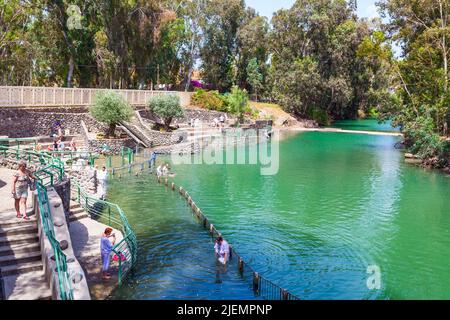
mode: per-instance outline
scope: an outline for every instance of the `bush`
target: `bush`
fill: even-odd
[[[428,117],[421,117],[423,116],[417,118],[415,122],[406,123],[403,129],[406,138],[410,141],[410,151],[418,156],[423,160],[426,160],[435,158],[437,161],[436,165],[439,167],[443,167],[447,165],[450,149],[450,143],[438,135],[435,131],[435,127],[432,119]]]
[[[222,95],[217,91],[208,91],[201,89],[197,89],[193,95],[192,101],[195,105],[209,110],[213,110],[223,112],[228,112],[228,102],[226,97]]]
[[[309,117],[310,116],[312,120],[316,121],[319,125],[324,126],[330,125],[330,119],[326,111],[316,107],[317,108],[312,108],[309,113]]]
[[[178,95],[168,94],[154,97],[149,101],[148,105],[148,109],[155,115],[163,120],[166,130],[170,130],[170,124],[174,118],[179,118],[184,116],[184,111],[180,104],[180,99]]]
[[[100,122],[107,124],[109,127],[107,134],[108,138],[110,136],[114,137],[116,125],[122,121],[128,121],[132,116],[134,111],[132,107],[125,101],[121,95],[113,91],[106,91],[104,92],[99,92],[96,97],[94,105],[89,109],[90,113],[94,118]]]
[[[238,116],[238,121],[243,124],[244,118],[245,113],[252,113],[249,104],[249,99],[247,91],[243,90],[236,86],[233,86],[231,93],[227,96],[229,107],[230,112]]]

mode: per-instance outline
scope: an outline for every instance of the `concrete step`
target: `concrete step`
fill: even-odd
[[[0,237],[8,236],[9,235],[30,234],[37,234],[38,230],[37,223],[31,224],[23,224],[19,223],[15,225],[3,226],[0,227]]]
[[[82,211],[82,212],[74,214],[70,214],[69,217],[69,222],[72,222],[87,218],[89,218],[89,215],[84,211]]]
[[[35,261],[8,265],[1,268],[2,276],[4,277],[14,275],[23,274],[28,272],[37,271],[43,270],[43,265],[41,260],[37,261]]]
[[[75,215],[81,213],[85,211],[83,208],[79,207],[80,208],[71,209],[69,215]]]
[[[40,251],[40,246],[39,242],[34,242],[36,243],[26,244],[28,243],[22,244],[11,245],[1,246],[0,249],[0,257],[9,255],[32,252]]]
[[[37,233],[33,233],[35,234],[14,235],[10,235],[2,237],[0,237],[0,246],[9,246],[17,244],[28,244],[35,243],[39,241],[39,238]]]
[[[52,295],[50,289],[44,275],[43,271],[36,271],[28,273],[8,276],[4,277],[5,297],[6,300],[52,300]]]
[[[3,212],[0,213],[0,228],[4,227],[8,227],[14,225],[19,225],[35,224],[36,222],[36,217],[31,207],[27,210],[27,214],[30,218],[30,220],[25,220],[17,218],[16,213],[15,211],[11,211]]]
[[[75,202],[71,202],[70,209],[76,209],[81,207],[81,206],[80,204]]]
[[[6,266],[14,265],[22,263],[26,263],[36,261],[41,261],[42,257],[40,251],[35,252],[19,253],[16,254],[5,256],[0,257],[0,267],[2,270]]]

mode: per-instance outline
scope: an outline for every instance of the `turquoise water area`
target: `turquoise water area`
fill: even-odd
[[[276,175],[262,176],[259,165],[174,165],[175,182],[187,189],[202,210],[247,262],[264,276],[304,299],[450,299],[450,180],[439,172],[427,171],[404,163],[403,153],[393,147],[398,137],[334,133],[306,132],[286,135],[279,145],[279,170]],[[222,284],[215,283],[216,273],[211,241],[208,235],[197,223],[179,196],[154,183],[154,177],[141,177],[136,180],[128,179],[125,184],[113,181],[110,190],[111,200],[120,204],[125,210],[139,240],[140,261],[136,271],[122,289],[116,291],[113,298],[161,299],[172,298],[201,299],[245,299],[254,298],[247,281],[242,281],[233,269],[223,275]],[[380,268],[381,289],[373,291],[367,287],[368,270],[372,265]]]

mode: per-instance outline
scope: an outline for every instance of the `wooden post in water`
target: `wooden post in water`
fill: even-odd
[[[253,275],[253,288],[254,292],[258,293],[259,291],[259,287],[260,277],[258,273],[256,272],[254,272]]]
[[[168,186],[168,180],[169,179],[165,178],[165,186]]]
[[[212,237],[214,234],[214,226],[212,223],[210,226],[210,233]]]
[[[241,275],[243,274],[244,268],[244,262],[242,258],[239,258],[238,263],[238,270]]]
[[[175,190],[175,184],[172,182],[171,186],[172,190]]]

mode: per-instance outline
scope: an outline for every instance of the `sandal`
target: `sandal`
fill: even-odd
[[[25,215],[23,218],[24,220],[28,221],[31,219],[29,217]]]
[[[16,217],[20,219],[24,216],[21,214],[16,214]]]

